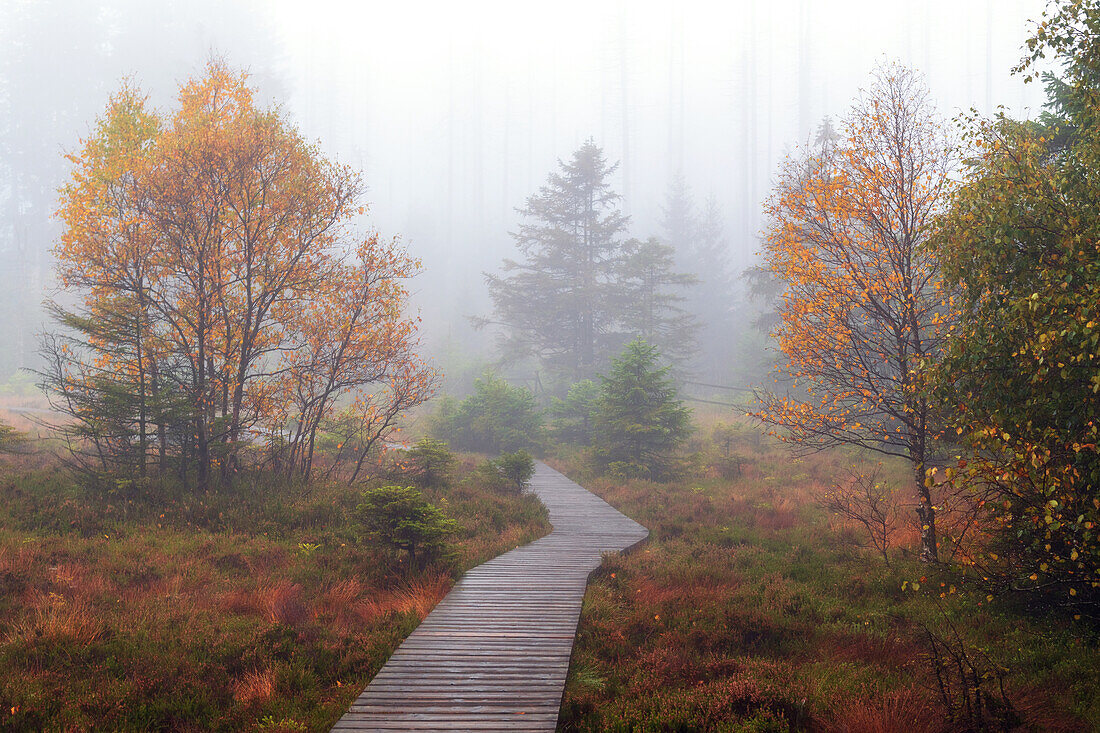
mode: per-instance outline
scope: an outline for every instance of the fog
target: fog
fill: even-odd
[[[0,275],[3,279],[0,380],[35,363],[34,332],[41,328],[40,303],[51,288],[49,251],[59,232],[51,213],[68,168],[62,153],[75,150],[123,76],[131,76],[160,108],[170,107],[178,83],[199,71],[213,54],[250,71],[265,98],[280,104],[307,138],[316,139],[325,153],[361,170],[369,188],[370,224],[386,235],[399,234],[425,266],[411,289],[424,319],[425,346],[446,362],[459,352],[476,361],[490,360],[490,340],[471,329],[468,319],[490,309],[481,272],[496,271],[503,257],[514,256],[515,211],[584,140],[592,138],[619,167],[613,177],[634,236],[658,235],[662,201],[672,178],[681,173],[698,203],[713,195],[723,215],[732,269],[739,270],[752,263],[762,225],[761,203],[784,153],[809,138],[825,116],[841,117],[877,62],[894,59],[922,71],[945,118],[971,108],[988,115],[1000,104],[1017,117],[1037,116],[1043,89],[1010,74],[1043,0],[932,0],[920,3],[775,1],[720,3],[582,2],[533,3],[141,2],[134,0],[43,2],[5,0],[0,5]],[[704,377],[736,381],[734,376],[718,372]]]

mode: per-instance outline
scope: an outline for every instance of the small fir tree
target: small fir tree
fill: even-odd
[[[525,450],[521,450],[503,454],[497,459],[492,462],[493,467],[501,477],[508,483],[509,487],[514,489],[518,492],[522,492],[535,472],[535,465],[534,458]]]
[[[443,511],[427,501],[415,487],[381,486],[364,492],[363,501],[357,508],[360,519],[370,537],[390,550],[407,552],[411,563],[421,565],[441,557],[445,554],[447,537],[453,533],[457,525],[454,520],[447,518]]]
[[[456,461],[454,454],[449,450],[445,442],[426,437],[421,439],[418,443],[406,452],[406,457],[409,463],[409,471],[418,485],[424,488],[438,488],[446,485],[449,481],[451,470]]]
[[[660,366],[660,356],[657,348],[640,339],[629,343],[620,356],[613,361],[609,376],[601,376],[601,392],[596,419],[595,441],[596,455],[602,465],[616,475],[625,476],[659,478],[670,474],[674,453],[688,436],[690,412],[677,397],[677,391],[669,375],[669,366]]]

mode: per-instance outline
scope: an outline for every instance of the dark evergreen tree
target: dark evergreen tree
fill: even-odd
[[[559,161],[559,171],[551,174],[546,185],[528,199],[525,207],[519,210],[525,219],[514,236],[523,261],[505,260],[503,276],[485,274],[497,321],[505,328],[501,344],[505,361],[516,361],[533,356],[555,376],[573,381],[591,377],[606,364],[611,352],[621,340],[617,335],[616,284],[623,262],[623,234],[629,220],[618,210],[620,198],[607,181],[618,165],[607,164],[601,149],[590,139],[575,152],[569,162]]]
[[[778,324],[780,319],[778,311],[785,284],[770,270],[761,263],[747,268],[741,273],[740,277],[747,287],[749,300],[754,306],[752,325],[759,332],[766,335],[770,335],[774,327]]]
[[[660,366],[660,356],[657,348],[639,339],[628,344],[620,356],[614,359],[609,375],[601,377],[601,394],[598,401],[594,437],[597,458],[605,468],[617,475],[656,478],[667,476],[671,471],[675,451],[683,443],[689,432],[690,412],[677,397],[677,391],[669,374],[670,366]]]
[[[654,236],[644,241],[633,239],[625,243],[622,274],[617,291],[621,323],[626,333],[654,345],[675,365],[680,366],[694,355],[696,332],[699,326],[696,318],[681,306],[686,296],[680,294],[698,281],[695,276],[677,272],[675,268],[673,247],[662,243]]]
[[[611,189],[608,179],[618,165],[607,163],[600,148],[591,139],[577,150],[568,164],[559,160],[559,168],[519,212],[526,218],[514,236],[524,261],[504,260],[504,275],[485,274],[497,324],[504,326],[500,344],[504,363],[514,363],[533,357],[548,373],[556,387],[594,377],[628,339],[642,337],[656,344],[677,363],[685,362],[694,347],[695,320],[679,305],[685,298],[677,291],[695,283],[695,277],[676,271],[673,249],[655,240],[623,240],[628,220],[618,209],[620,196]],[[475,319],[481,327],[495,321]]]

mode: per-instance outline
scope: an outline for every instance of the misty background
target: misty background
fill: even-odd
[[[571,2],[378,3],[204,0],[153,3],[146,0],[0,0],[0,384],[37,365],[37,334],[43,328],[42,299],[53,294],[51,247],[57,238],[56,192],[69,176],[65,152],[75,152],[123,78],[131,77],[159,109],[172,107],[178,86],[215,54],[248,71],[264,99],[281,105],[307,139],[316,140],[324,153],[361,171],[369,188],[369,224],[385,235],[400,235],[425,268],[410,289],[423,318],[424,350],[448,375],[447,389],[457,391],[492,358],[492,334],[472,329],[468,318],[490,311],[482,271],[497,272],[503,257],[515,255],[516,209],[590,136],[618,166],[613,180],[635,237],[661,236],[662,207],[672,181],[681,174],[699,211],[710,197],[720,213],[732,276],[754,262],[763,225],[761,207],[778,164],[792,147],[811,139],[824,117],[841,118],[877,62],[895,59],[924,73],[936,104],[946,119],[971,108],[988,115],[1000,104],[1016,118],[1036,117],[1043,100],[1042,88],[1009,74],[1044,0],[932,0],[916,3],[790,0],[727,3]],[[711,305],[734,326],[723,348],[736,355],[695,370],[696,380],[736,386],[758,379],[764,340],[752,335],[744,283],[735,277],[726,302]]]

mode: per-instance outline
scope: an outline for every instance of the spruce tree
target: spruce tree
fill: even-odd
[[[519,212],[525,218],[514,237],[523,261],[505,259],[502,275],[485,275],[496,319],[474,319],[480,327],[494,322],[503,327],[500,344],[504,363],[516,363],[533,357],[563,394],[567,385],[593,377],[607,366],[610,359],[629,339],[642,337],[659,346],[675,363],[685,361],[694,347],[694,320],[679,305],[685,299],[676,291],[694,283],[696,278],[677,272],[672,249],[653,238],[643,241],[623,238],[629,219],[618,210],[620,198],[607,181],[618,165],[606,163],[602,150],[590,139],[575,152],[568,163],[559,161],[559,168]]]
[[[654,237],[643,240],[632,239],[625,243],[622,274],[616,294],[621,301],[619,312],[624,332],[657,347],[674,365],[679,366],[693,356],[699,321],[682,307],[686,297],[680,293],[699,281],[695,276],[675,271],[673,248]]]
[[[616,284],[623,257],[623,236],[629,219],[619,211],[620,196],[612,190],[608,180],[618,164],[608,164],[601,149],[590,138],[573,155],[568,162],[559,161],[559,168],[519,212],[525,218],[514,237],[523,261],[505,259],[503,276],[485,274],[497,321],[505,327],[501,346],[506,362],[534,356],[553,376],[573,381],[594,376],[607,362],[610,352],[622,339],[616,337]]]
[[[596,455],[602,465],[616,475],[655,478],[667,476],[671,471],[675,451],[688,436],[690,412],[678,398],[676,388],[669,376],[670,367],[660,365],[660,356],[657,348],[639,339],[628,344],[622,354],[614,360],[609,374],[601,377],[601,394],[599,399],[594,432]]]

